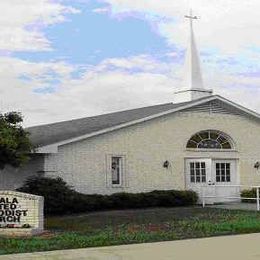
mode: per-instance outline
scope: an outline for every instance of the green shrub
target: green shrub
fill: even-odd
[[[59,178],[36,177],[31,178],[27,179],[23,186],[16,191],[18,191],[38,195],[44,197],[45,213],[50,213],[61,214],[70,212],[70,207],[76,192],[62,179],[58,177]]]
[[[241,193],[241,197],[242,197],[241,201],[243,202],[250,203],[256,203],[256,199],[243,199],[243,197],[246,198],[256,198],[256,188],[252,188],[254,189],[247,190],[243,190]]]
[[[45,203],[45,213],[58,215],[65,214],[80,213],[93,211],[115,209],[145,208],[150,207],[174,207],[187,206],[196,204],[198,197],[196,193],[192,191],[180,191],[176,190],[160,191],[154,191],[146,193],[117,193],[110,195],[96,195],[98,194],[91,195],[83,194],[75,191],[60,178],[35,177],[27,180],[23,187],[19,188],[18,191],[39,195],[44,197]]]

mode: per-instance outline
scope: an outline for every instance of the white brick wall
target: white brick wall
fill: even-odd
[[[19,168],[15,168],[8,166],[3,170],[0,170],[0,190],[13,190],[22,186],[25,180],[31,176],[40,175],[41,173],[44,169],[44,158],[42,155],[36,154],[37,155],[33,155],[32,159],[28,163],[23,166]]]
[[[253,166],[256,161],[260,161],[260,126],[259,122],[243,117],[233,115],[198,113],[184,112],[170,115],[157,119],[78,142],[73,143],[59,147],[59,153],[46,156],[45,161],[45,169],[49,175],[60,176],[77,190],[81,192],[90,194],[94,193],[105,194],[109,194],[117,192],[139,192],[148,191],[156,189],[185,189],[184,162],[184,157],[196,157],[231,158],[239,158],[239,171],[242,184],[260,184],[260,171],[256,172]],[[229,152],[195,152],[187,151],[185,147],[187,142],[192,135],[202,130],[208,129],[214,129],[222,131],[232,137],[236,144],[237,151]],[[118,155],[120,154],[125,155],[126,160],[125,177],[125,183],[124,187],[116,188],[108,187],[106,183],[107,165],[106,160],[106,156],[112,154]],[[167,160],[172,164],[168,170],[162,167],[164,161]]]

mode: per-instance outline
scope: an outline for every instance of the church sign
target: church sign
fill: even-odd
[[[19,192],[9,191],[0,191],[0,235],[32,235],[41,233],[43,230],[44,217],[43,212],[43,203],[44,201],[43,197]]]

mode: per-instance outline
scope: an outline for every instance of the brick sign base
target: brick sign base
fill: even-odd
[[[44,213],[43,215],[44,198],[40,196],[18,192],[10,191],[0,191],[0,236],[29,236],[39,234],[43,232],[44,228]]]

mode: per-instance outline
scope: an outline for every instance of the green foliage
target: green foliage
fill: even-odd
[[[247,203],[256,203],[256,199],[242,199],[245,198],[256,198],[256,188],[252,188],[254,189],[247,190],[243,190],[241,193],[242,200],[240,201]]]
[[[53,217],[48,217],[45,222],[47,231],[43,236],[16,238],[8,238],[0,237],[0,254],[19,253],[56,250],[105,246],[150,242],[175,240],[235,234],[260,232],[260,214],[255,212],[238,211],[234,211],[219,209],[204,209],[196,207],[191,207],[187,208],[159,208],[144,210],[134,210],[107,212],[101,212],[93,214],[87,214],[75,216]]]
[[[32,151],[33,147],[30,141],[29,137],[29,133],[24,130],[21,124],[23,120],[21,114],[16,112],[11,112],[4,114],[0,114],[0,169],[4,169],[6,165],[10,165],[14,167],[19,167],[30,159],[30,152]]]
[[[66,209],[70,207],[75,195],[75,191],[71,189],[71,187],[67,185],[67,183],[60,178],[35,177],[30,177],[32,178],[27,179],[23,186],[17,190],[21,192],[29,193],[41,196],[44,196],[44,200],[45,210],[46,213],[53,213],[60,214],[67,210]]]
[[[172,207],[183,206],[194,205],[197,201],[198,198],[196,193],[191,191],[186,191],[168,190],[166,191],[154,191],[146,193],[139,193],[135,194],[129,193],[120,193],[112,194],[109,198],[112,208],[132,208],[155,207]]]
[[[75,191],[60,178],[34,177],[28,179],[25,183],[23,187],[19,188],[18,191],[35,194],[36,195],[44,196],[45,202],[45,212],[48,214],[65,214],[78,213],[102,210],[113,209],[141,208],[152,207],[170,207],[194,205],[197,201],[198,198],[196,193],[192,191],[177,191],[173,190],[167,191],[155,191],[147,193],[140,193],[136,194],[128,193],[118,193],[110,195],[88,195],[79,193]]]

